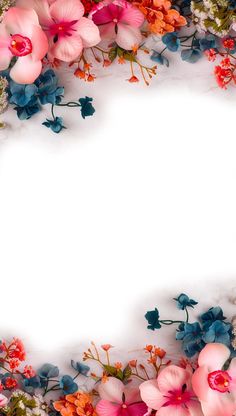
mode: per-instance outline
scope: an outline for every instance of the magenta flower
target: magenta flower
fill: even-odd
[[[32,9],[27,10],[15,7],[13,7],[7,11],[1,24],[0,25],[0,70],[4,70],[8,68],[13,57],[18,59],[10,71],[10,75],[13,80],[18,83],[27,84],[33,83],[40,74],[42,69],[42,61],[41,61],[46,54],[48,49],[48,43],[47,38],[40,26],[36,12]]]
[[[139,392],[137,388],[133,389],[129,387],[124,385],[121,381],[111,376],[106,382],[100,384],[98,390],[101,399],[96,407],[96,411],[99,416],[143,416],[147,411],[147,406],[141,400]]]
[[[213,343],[215,344],[207,344],[204,349],[200,352],[198,360],[199,367],[195,372],[192,380],[193,388],[201,403],[204,415],[207,416],[231,416],[236,414],[236,358],[232,359],[230,366],[227,370],[222,370],[225,364],[228,360],[230,356],[230,351],[224,344]]]
[[[38,15],[40,23],[48,37],[49,45],[49,51],[48,55],[51,60],[55,58],[65,62],[70,62],[75,60],[81,55],[83,48],[94,46],[100,42],[99,30],[92,20],[84,17],[84,8],[80,0],[18,0],[17,3],[20,7],[33,8]]]
[[[201,406],[194,393],[191,387],[191,374],[189,371],[174,365],[170,365],[161,371],[161,372],[156,380],[150,380],[145,382],[140,385],[141,397],[143,401],[147,404],[148,408],[157,411],[156,415],[161,416],[204,416],[201,410]]]
[[[125,0],[105,0],[98,3],[92,10],[89,16],[93,19],[94,23],[99,26],[101,37],[110,41],[114,41],[122,48],[126,50],[131,50],[142,42],[142,37],[140,29],[144,21],[144,15],[133,5]]]

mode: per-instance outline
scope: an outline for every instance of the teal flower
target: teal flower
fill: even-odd
[[[94,114],[95,110],[92,104],[93,99],[86,96],[85,98],[81,98],[79,99],[80,107],[81,114],[84,119],[89,116],[92,116]]]
[[[218,320],[212,323],[212,324],[206,332],[203,337],[203,341],[206,343],[221,343],[227,346],[230,346],[231,336],[231,331],[232,327],[230,323],[226,323]]]
[[[67,128],[63,125],[63,121],[62,117],[56,117],[53,119],[46,119],[46,121],[42,123],[42,124],[48,128],[50,128],[53,132],[58,134],[59,133],[64,129]]]
[[[185,307],[188,307],[195,308],[193,307],[199,303],[192,299],[191,299],[185,294],[181,293],[178,298],[174,298],[174,299],[177,303],[177,308],[183,310],[187,308]]]
[[[59,373],[59,369],[57,366],[47,363],[46,362],[38,371],[38,375],[40,378],[47,379],[58,377]]]
[[[147,328],[153,330],[162,328],[161,327],[161,325],[159,321],[159,312],[156,307],[155,310],[151,311],[148,311],[145,315],[146,321],[147,319],[149,326],[148,324]]]
[[[73,360],[71,360],[71,364],[72,368],[78,372],[78,373],[82,375],[87,376],[88,372],[90,371],[90,367],[80,362],[77,362]]]
[[[72,377],[68,375],[64,375],[60,380],[60,384],[59,382],[60,387],[62,390],[64,395],[71,394],[76,393],[74,392],[78,391],[78,386],[74,381]]]
[[[173,33],[168,33],[163,36],[162,38],[162,42],[166,45],[167,49],[173,52],[176,52],[180,47],[180,40],[176,32],[171,32]]]

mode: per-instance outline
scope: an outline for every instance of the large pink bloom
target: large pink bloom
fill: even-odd
[[[144,15],[133,5],[125,0],[105,0],[98,3],[91,11],[90,16],[93,20],[95,24],[99,26],[101,35],[102,38],[114,41],[122,48],[126,50],[130,50],[141,43],[142,39],[140,28],[144,21]]]
[[[140,385],[141,396],[142,400],[146,403],[149,408],[157,411],[156,415],[161,416],[203,416],[200,404],[197,400],[191,388],[191,373],[184,369],[174,365],[170,365],[161,371],[157,380],[150,380],[145,382]]]
[[[20,7],[33,8],[38,14],[40,23],[48,36],[49,44],[49,58],[56,58],[65,62],[70,62],[78,58],[84,48],[94,46],[100,42],[99,30],[92,20],[84,17],[84,8],[80,0],[18,0],[17,3]]]
[[[214,343],[216,344],[208,344],[201,352],[198,359],[199,368],[195,372],[192,380],[193,388],[201,403],[204,415],[207,416],[231,416],[235,414],[236,410],[236,359],[233,359],[228,370],[223,372],[222,368],[230,356],[230,352],[228,348],[222,344]]]
[[[12,58],[17,57],[18,58],[10,73],[11,78],[18,83],[28,84],[34,82],[36,78],[40,75],[42,68],[42,58],[46,55],[48,48],[48,43],[47,38],[40,26],[36,12],[32,9],[24,10],[20,8],[12,7],[6,13],[2,22],[0,25],[0,70],[4,70],[8,68]]]
[[[119,380],[111,376],[105,383],[101,383],[98,389],[101,400],[99,402],[96,407],[96,411],[99,416],[143,416],[147,411],[147,406],[141,400],[140,395],[138,389],[131,389],[130,387],[126,386]]]

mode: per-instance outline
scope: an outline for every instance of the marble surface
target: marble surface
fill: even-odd
[[[227,312],[234,314],[235,306],[232,301],[236,295],[236,216],[236,184],[235,87],[223,92],[217,88],[213,75],[213,65],[204,60],[194,65],[182,62],[177,55],[171,55],[173,63],[169,69],[159,67],[157,77],[148,88],[140,84],[132,85],[125,81],[129,76],[128,67],[113,66],[101,73],[94,84],[86,84],[71,77],[67,70],[61,74],[68,100],[86,95],[93,96],[97,115],[83,121],[76,110],[62,110],[67,128],[61,135],[55,135],[40,124],[48,116],[47,109],[28,122],[19,122],[12,110],[3,115],[10,128],[0,131],[0,273],[4,286],[1,304],[4,316],[1,326],[3,335],[17,334],[29,343],[29,349],[43,353],[76,355],[91,338],[100,343],[109,342],[121,348],[138,348],[148,341],[164,345],[169,340],[176,347],[170,333],[168,338],[147,331],[143,317],[146,310],[160,305],[164,315],[176,314],[170,299],[183,290],[203,302],[203,306],[222,303]]]

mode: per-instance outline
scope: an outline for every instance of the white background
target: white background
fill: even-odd
[[[221,302],[232,314],[236,308],[230,302],[236,293],[236,168],[235,89],[224,92],[217,89],[209,62],[193,65],[179,63],[168,70],[160,69],[158,78],[149,88],[125,82],[127,75],[110,77],[114,67],[90,86],[63,74],[68,97],[73,99],[86,94],[94,96],[97,113],[92,119],[82,120],[75,109],[64,114],[68,130],[57,136],[39,124],[47,117],[47,111],[28,122],[20,123],[11,111],[4,116],[11,127],[0,132],[0,223],[1,331],[4,336],[16,335],[26,339],[30,348],[51,352],[74,345],[79,347],[92,339],[100,343],[110,342],[121,348],[141,346],[147,342],[154,341],[162,345],[163,340],[147,331],[143,316],[146,310],[160,305],[166,318],[176,313],[169,298],[185,290],[207,306]]]

